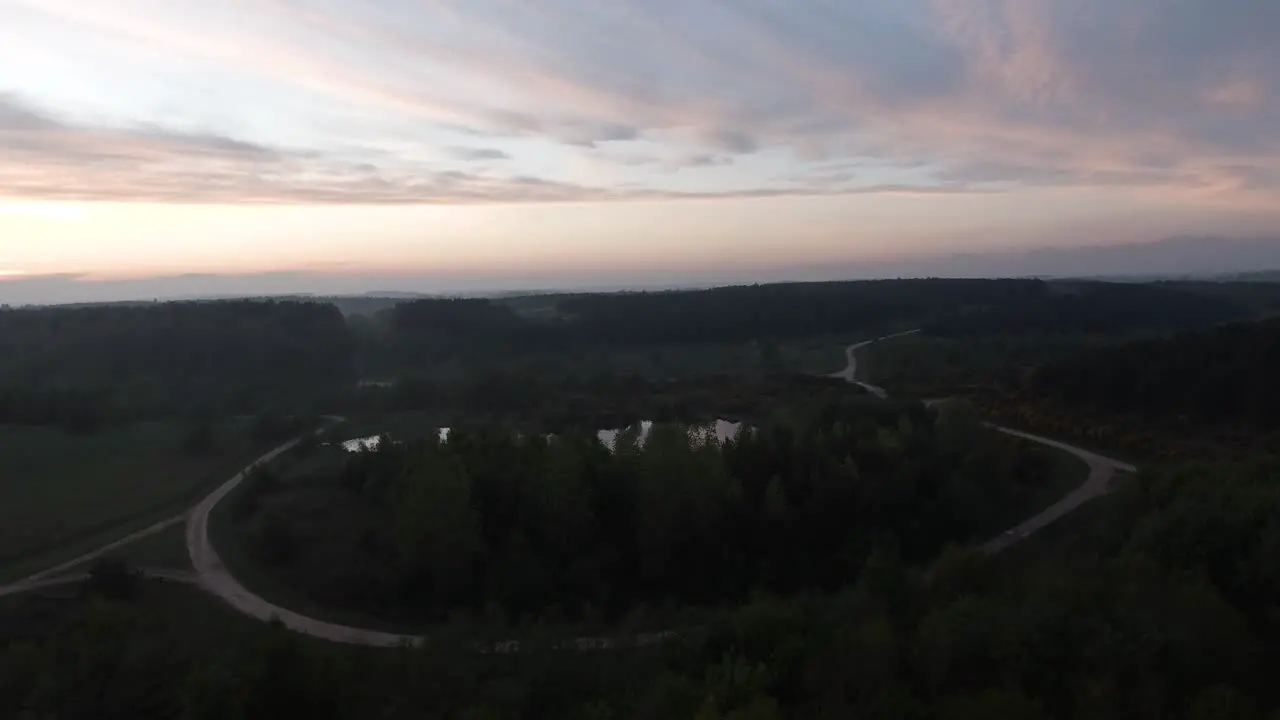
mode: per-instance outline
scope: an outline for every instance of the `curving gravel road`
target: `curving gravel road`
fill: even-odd
[[[120,538],[97,549],[28,576],[12,583],[0,587],[0,597],[78,582],[88,576],[84,573],[66,573],[76,568],[132,543],[158,533],[179,523],[188,522],[194,509],[158,522]],[[184,582],[194,581],[195,576],[188,573],[158,569],[142,569],[142,574],[146,576]],[[232,480],[240,479],[248,470],[262,463],[268,462],[301,441],[301,437],[292,440],[270,451],[256,460]],[[341,419],[329,415],[326,419],[332,421]]]
[[[426,641],[426,636],[391,633],[342,625],[312,618],[273,604],[249,591],[233,576],[222,562],[209,537],[209,517],[213,509],[242,482],[254,466],[250,466],[222,485],[192,510],[189,516],[186,535],[187,547],[200,586],[220,598],[245,615],[264,621],[277,621],[296,632],[339,643],[379,647],[416,646]],[[582,650],[607,649],[623,644],[641,646],[659,642],[672,635],[673,631],[662,631],[625,638],[574,638],[561,645]],[[485,645],[476,645],[475,649],[482,652],[506,653],[520,651],[520,641],[508,640]],[[300,442],[299,438],[261,457],[255,465],[268,462]],[[330,421],[341,421],[336,417],[329,417]]]
[[[919,333],[919,329],[883,336],[853,344],[847,347],[845,351],[846,357],[846,367],[840,371],[831,374],[827,377],[840,378],[851,384],[858,385],[877,397],[887,399],[888,395],[885,390],[870,383],[858,380],[855,376],[857,365],[856,351],[861,348],[874,343],[908,335]]]
[[[989,423],[983,423],[988,427],[1000,432],[1059,449],[1069,453],[1084,461],[1089,466],[1089,474],[1085,482],[1049,507],[999,536],[988,541],[981,546],[987,552],[997,552],[1041,529],[1089,501],[1109,491],[1113,476],[1117,471],[1136,472],[1136,466],[1100,455],[1084,449],[1044,437]]]
[[[201,587],[220,598],[242,613],[263,621],[279,620],[286,627],[297,632],[332,641],[351,644],[387,647],[418,643],[421,639],[415,636],[401,635],[339,625],[314,619],[275,605],[252,593],[237,581],[222,562],[210,539],[208,529],[210,512],[242,482],[254,466],[250,466],[229,480],[198,504],[191,512],[186,529],[187,548]],[[300,442],[300,438],[278,448],[259,460],[255,465],[268,462]]]
[[[1011,529],[980,545],[984,550],[993,554],[1021,540],[1065,515],[1081,505],[1109,491],[1112,478],[1117,471],[1135,472],[1136,468],[1132,465],[1059,441],[991,423],[984,423],[984,426],[1000,432],[1068,452],[1085,462],[1089,468],[1089,474],[1085,482],[1057,502]],[[842,377],[848,382],[859,385],[881,398],[888,398],[887,392],[876,386],[856,380],[855,375],[857,366],[856,351],[872,343],[916,333],[920,330],[914,330],[849,345],[846,349],[847,366],[829,377]],[[934,405],[945,401],[945,399],[925,400],[925,405]]]

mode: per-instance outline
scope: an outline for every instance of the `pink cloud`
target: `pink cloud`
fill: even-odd
[[[241,3],[236,9],[252,20],[237,25],[209,10],[210,23],[199,23],[156,3],[120,2],[110,7],[63,0],[31,0],[47,11],[241,72],[257,74],[356,106],[485,134],[545,137],[584,150],[640,138],[679,145],[687,158],[787,150],[797,165],[833,157],[870,158],[885,166],[928,167],[942,180],[1010,185],[1138,185],[1204,194],[1271,191],[1263,180],[1279,169],[1280,50],[1260,29],[1280,18],[1273,0],[1244,0],[1234,13],[1221,13],[1213,0],[1111,2],[1107,0],[934,0],[930,3],[868,2],[795,8],[761,0],[686,4],[663,0],[626,0],[587,7],[564,0],[525,5],[473,0],[436,0],[378,16],[374,6],[338,0],[322,11],[296,0]]]

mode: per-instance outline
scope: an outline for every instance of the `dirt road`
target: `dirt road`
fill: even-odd
[[[985,543],[980,547],[989,552],[997,552],[1021,540],[1065,515],[1086,502],[1106,493],[1109,489],[1113,477],[1117,471],[1136,472],[1134,466],[1060,441],[989,423],[983,423],[987,427],[999,432],[1018,437],[1067,452],[1084,461],[1089,466],[1089,475],[1084,483],[1054,504],[1011,529]],[[855,375],[857,367],[856,351],[873,343],[920,332],[913,330],[853,344],[846,348],[846,367],[830,377],[843,377],[847,382],[859,385],[880,398],[888,398],[887,392],[881,388],[858,380]],[[935,405],[946,400],[925,400],[926,405]]]
[[[829,377],[842,378],[847,382],[862,387],[872,394],[882,399],[887,399],[888,395],[886,391],[881,388],[870,383],[856,379],[857,362],[856,351],[861,348],[877,342],[918,333],[919,329],[908,331],[879,337],[850,345],[845,349],[846,359],[846,367],[840,371],[830,374]]]
[[[982,548],[988,552],[998,552],[1026,537],[1064,516],[1083,504],[1109,491],[1113,477],[1117,471],[1136,472],[1134,466],[1069,444],[1009,428],[988,423],[987,426],[997,431],[1068,452],[1085,462],[1089,468],[1089,474],[1085,482],[1049,507],[1011,529],[983,544]]]
[[[252,593],[236,580],[222,562],[210,539],[208,529],[210,512],[242,482],[254,466],[250,466],[229,480],[202,501],[191,511],[186,530],[186,541],[189,555],[201,587],[220,598],[242,613],[263,621],[278,620],[291,630],[331,641],[352,644],[389,647],[420,642],[421,637],[401,635],[339,625],[314,619],[275,605]],[[276,449],[259,459],[255,465],[268,462],[298,444],[300,437]]]
[[[187,548],[201,587],[220,598],[242,613],[263,621],[278,620],[291,630],[324,639],[342,643],[389,647],[420,642],[419,638],[333,624],[314,619],[272,604],[243,587],[222,563],[209,537],[208,527],[210,514],[220,501],[242,482],[251,468],[247,468],[222,485],[193,509],[188,522],[186,536]],[[258,462],[267,462],[299,442],[295,441],[274,451]]]

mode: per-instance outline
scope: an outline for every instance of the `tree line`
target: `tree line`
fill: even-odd
[[[353,345],[341,314],[331,305],[303,302],[229,301],[9,309],[0,312],[0,422],[81,424],[82,416],[109,417],[164,416],[202,411],[255,413],[266,409],[295,410],[313,405],[317,397],[354,383]]]
[[[1150,418],[1189,417],[1204,423],[1241,422],[1264,428],[1276,428],[1280,423],[1276,408],[1280,395],[1280,318],[1237,324],[1111,346],[1048,361],[1039,368],[1030,382],[1032,391],[1068,405],[1110,413],[1128,413]]]
[[[947,337],[1017,336],[1119,336],[1161,333],[1198,328],[1253,316],[1258,312],[1240,297],[1191,291],[1175,285],[1160,283],[1116,283],[1097,281],[1053,281],[1040,283],[1037,292],[1027,293],[1012,302],[986,304],[978,307],[968,307],[924,323],[925,333]]]
[[[391,375],[423,370],[423,362],[439,365],[558,353],[619,352],[668,347],[759,342],[768,344],[818,337],[863,338],[916,327],[940,337],[1123,337],[1210,326],[1217,323],[1255,317],[1280,301],[1248,291],[1210,291],[1195,285],[1165,283],[1133,284],[1082,281],[921,279],[754,285],[695,290],[556,295],[532,299],[440,298],[402,302],[371,317],[352,318],[362,365]]]

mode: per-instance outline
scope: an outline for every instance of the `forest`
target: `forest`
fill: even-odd
[[[1280,323],[1274,318],[1120,342],[1083,344],[1025,367],[1003,384],[962,391],[988,418],[1057,437],[1072,438],[1148,461],[1179,462],[1214,459],[1227,460],[1274,453],[1280,445],[1280,430],[1274,410],[1280,395],[1274,370],[1280,357]]]
[[[792,374],[760,374],[748,377],[725,374],[701,374],[659,379],[639,374],[607,373],[565,377],[541,375],[533,371],[480,369],[453,383],[420,378],[406,379],[387,387],[372,386],[354,389],[335,398],[333,408],[352,415],[368,417],[427,410],[454,423],[499,423],[517,428],[555,432],[573,429],[616,427],[647,419],[693,423],[761,414],[781,402],[806,398],[814,400],[861,393],[840,379]]]
[[[1280,424],[1280,415],[1276,410],[1280,395],[1280,318],[1258,322],[1231,324],[1200,331],[1106,347],[1089,352],[1050,360],[1039,367],[1032,379],[1032,389],[1059,402],[1102,412],[1134,414],[1150,417],[1187,416],[1206,423],[1225,421],[1243,422],[1271,429]]]
[[[1237,299],[1187,291],[1170,285],[1056,281],[1041,284],[1036,293],[1030,293],[1016,301],[962,309],[922,325],[926,333],[946,337],[1054,335],[1097,336],[1162,333],[1207,326],[1244,317],[1246,305]]]
[[[85,417],[129,419],[163,417],[199,412],[250,413],[307,408],[319,397],[355,382],[351,339],[342,315],[331,305],[304,302],[230,301],[6,309],[0,311],[0,422],[86,425]]]
[[[354,454],[342,466],[322,468],[328,479],[258,480],[278,490],[255,495],[241,518],[257,559],[319,604],[389,619],[444,618],[455,608],[479,614],[494,605],[512,619],[555,612],[573,619],[589,609],[617,618],[637,603],[719,604],[742,600],[755,590],[787,595],[805,590],[826,592],[856,580],[868,556],[880,549],[913,564],[930,560],[946,543],[987,540],[1046,502],[1041,485],[1061,461],[1054,452],[983,431],[971,409],[959,402],[934,412],[919,405],[900,406],[857,398],[773,409],[781,416],[718,443],[686,425],[656,423],[641,445],[637,425],[621,433],[612,452],[591,433],[519,436],[501,427],[453,428],[446,442],[432,438],[379,445],[378,449]]]
[[[839,336],[854,339],[917,328],[937,337],[1132,337],[1205,327],[1228,321],[1252,319],[1280,308],[1280,295],[1243,285],[1227,291],[1195,284],[1131,284],[1029,280],[964,280],[929,279],[759,285],[700,290],[555,296],[520,299],[424,299],[405,302],[354,323],[363,364],[396,372],[421,372],[424,357],[438,363],[464,357],[467,363],[500,363],[504,358],[599,349],[656,348],[686,344],[714,345],[750,342],[777,342],[823,336]]]

